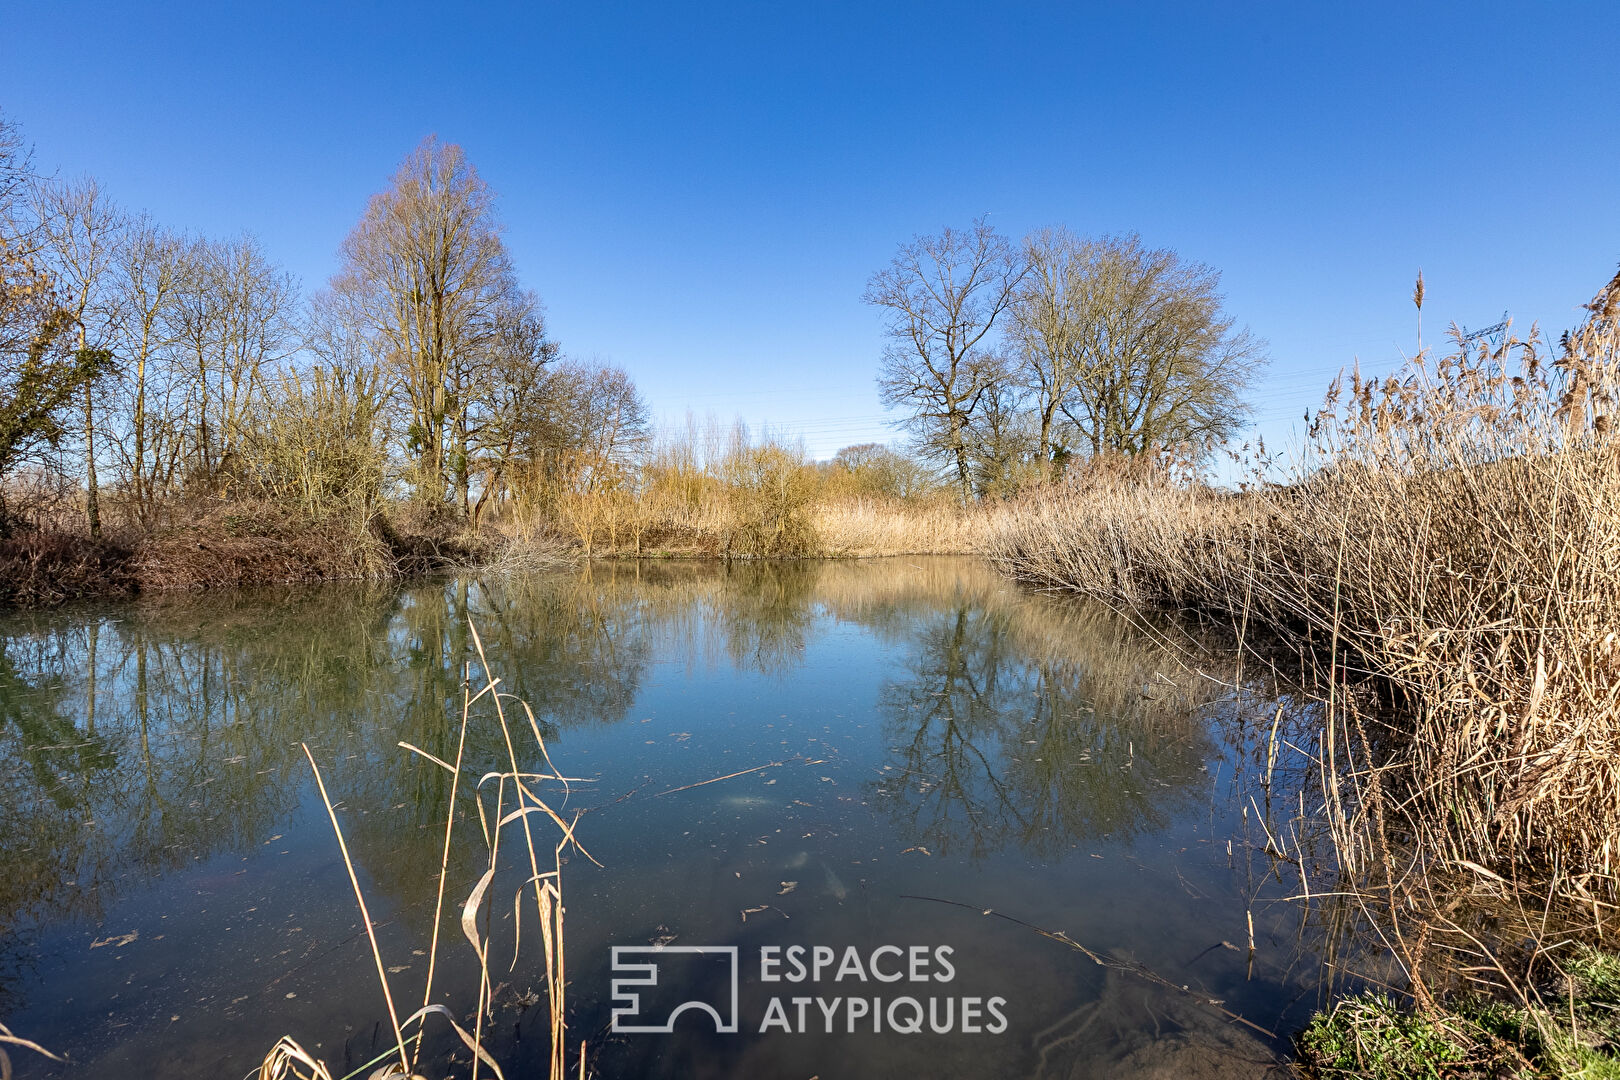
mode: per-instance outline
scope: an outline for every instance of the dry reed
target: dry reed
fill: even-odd
[[[1326,791],[1327,801],[1366,822],[1388,812],[1388,828],[1440,863],[1501,873],[1556,873],[1574,890],[1614,894],[1620,848],[1620,444],[1611,416],[1620,394],[1620,283],[1619,276],[1591,303],[1586,324],[1551,355],[1534,334],[1436,359],[1424,352],[1389,379],[1336,382],[1311,429],[1310,455],[1288,485],[1256,485],[1238,495],[1176,484],[1161,476],[1085,476],[1064,489],[1032,496],[992,525],[986,551],[1000,567],[1033,582],[1099,595],[1127,609],[1191,610],[1294,650],[1330,707],[1322,754],[1336,775],[1355,757],[1354,792]],[[1339,688],[1353,685],[1378,694],[1377,723],[1366,720],[1365,700]]]
[[[965,511],[952,500],[891,500],[858,497],[821,503],[815,507],[811,515],[819,552],[832,557],[859,557],[925,554],[971,554],[981,547],[993,511],[981,507]]]
[[[492,934],[481,922],[493,900],[490,889],[507,864],[502,860],[502,835],[512,823],[520,823],[522,840],[518,857],[522,882],[514,902],[513,965],[520,958],[524,892],[532,891],[546,973],[550,1033],[549,1078],[561,1080],[568,1074],[562,872],[569,847],[590,858],[575,836],[576,817],[566,821],[538,790],[541,783],[556,782],[565,789],[581,780],[562,776],[551,762],[538,722],[527,704],[499,689],[501,680],[491,673],[475,626],[471,634],[483,685],[473,692],[470,663],[463,679],[463,697],[455,762],[448,762],[405,742],[399,746],[452,775],[422,1007],[401,1019],[357,874],[334,807],[312,753],[305,747],[323,803],[327,809],[367,936],[395,1041],[384,1054],[360,1067],[377,1066],[368,1079],[416,1078],[426,1019],[441,1016],[472,1055],[472,1080],[485,1068],[498,1080],[503,1080],[502,1070],[485,1045],[485,1021],[493,1015],[493,982],[490,976]],[[460,907],[458,922],[479,964],[479,987],[472,1032],[467,1030],[444,1005],[432,1003],[452,850],[467,826],[457,829],[457,807],[469,727],[480,718],[474,710],[487,696],[511,769],[487,772],[472,787],[477,809],[478,837],[486,853],[485,870]],[[266,1055],[257,1074],[259,1080],[334,1080],[329,1067],[287,1036]],[[531,817],[538,814],[550,821],[558,833],[543,864]],[[507,715],[507,703],[518,703],[528,723],[514,725]],[[532,771],[523,758],[535,753],[547,771]],[[519,754],[519,744],[525,727],[536,743]],[[579,1042],[579,1076],[585,1075],[585,1043]],[[486,798],[485,787],[494,781],[493,801]]]
[[[63,1060],[37,1043],[13,1034],[11,1030],[3,1024],[0,1024],[0,1080],[12,1080],[12,1063],[6,1049],[7,1046],[14,1046],[29,1050],[45,1057],[50,1060],[59,1062]]]

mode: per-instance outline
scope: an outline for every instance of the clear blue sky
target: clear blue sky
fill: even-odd
[[[402,156],[428,132],[461,144],[497,191],[520,273],[546,299],[554,332],[569,352],[624,365],[662,416],[712,411],[803,432],[813,454],[888,436],[871,377],[881,345],[877,315],[858,301],[866,279],[906,237],[985,214],[1010,236],[1053,222],[1084,232],[1130,231],[1222,270],[1231,312],[1271,342],[1274,363],[1256,396],[1263,433],[1276,442],[1343,364],[1383,368],[1413,346],[1412,277],[1424,268],[1428,338],[1453,319],[1477,327],[1510,312],[1561,331],[1620,262],[1620,4],[877,4],[542,4],[459,8],[449,4],[9,3],[0,8],[0,106],[23,123],[44,167],[99,176],[119,200],[174,226],[218,235],[250,231],[312,290],[332,272],[338,243]]]

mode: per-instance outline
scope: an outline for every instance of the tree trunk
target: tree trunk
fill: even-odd
[[[85,421],[84,430],[86,465],[86,519],[89,532],[92,537],[99,537],[101,533],[98,486],[94,452],[94,423],[92,385],[87,379],[84,388],[84,411]],[[87,346],[85,333],[81,322],[78,335],[81,358]]]
[[[966,448],[963,440],[958,436],[955,452],[959,485],[961,489],[962,502],[964,507],[970,506],[972,499],[971,475]]]

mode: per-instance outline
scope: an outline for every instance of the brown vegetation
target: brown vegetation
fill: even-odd
[[[132,594],[137,588],[127,548],[113,542],[55,533],[37,533],[0,539],[0,606],[41,607],[89,597],[114,597]]]
[[[1343,857],[1365,868],[1391,829],[1440,863],[1514,873],[1554,870],[1573,891],[1612,894],[1620,860],[1620,446],[1610,419],[1620,388],[1620,281],[1618,276],[1590,306],[1589,321],[1551,357],[1535,336],[1436,360],[1424,354],[1390,379],[1336,384],[1312,429],[1311,457],[1287,486],[1259,485],[1237,494],[1178,486],[1159,476],[1094,476],[1028,499],[993,528],[987,550],[998,565],[1027,580],[1095,594],[1127,607],[1183,609],[1213,617],[1251,641],[1262,634],[1296,652],[1328,705],[1323,755],[1350,753],[1379,767],[1360,771],[1360,805],[1343,805]],[[1346,684],[1370,688],[1394,706],[1386,723],[1362,722]]]
[[[743,424],[725,428],[712,423],[664,434],[632,465],[613,466],[585,454],[553,472],[547,485],[492,515],[485,523],[519,553],[532,547],[554,559],[561,549],[583,557],[696,557],[753,558],[855,557],[923,553],[966,553],[976,550],[986,513],[976,508],[966,511],[913,459],[885,447],[868,445],[845,448],[832,462],[812,463],[798,445],[767,435],[754,438]]]

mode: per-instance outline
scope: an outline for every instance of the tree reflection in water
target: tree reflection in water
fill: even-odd
[[[905,673],[885,686],[876,703],[890,751],[883,778],[867,785],[869,802],[888,809],[900,832],[938,855],[962,850],[977,857],[1016,846],[1036,858],[1050,857],[1080,841],[1105,836],[1123,838],[1161,827],[1200,789],[1201,769],[1212,749],[1202,709],[1214,684],[1192,684],[1168,653],[1107,609],[1025,593],[993,576],[933,565],[912,570],[917,580],[909,597],[891,585],[892,600],[880,605],[868,594],[846,606],[907,642]]]
[[[400,750],[400,741],[450,759],[473,618],[510,692],[530,702],[548,742],[623,722],[635,707],[653,662],[782,678],[795,676],[821,626],[850,625],[881,647],[882,688],[864,704],[882,730],[879,758],[860,762],[865,799],[907,844],[977,857],[1012,847],[1043,859],[1100,834],[1122,837],[1161,826],[1188,803],[1210,748],[1196,695],[1164,677],[1175,674],[1165,656],[1106,612],[1024,593],[968,560],[821,564],[603,564],[568,572],[496,580],[462,579],[389,587],[355,584],[151,600],[105,612],[17,614],[0,621],[0,1012],[29,955],[15,936],[64,919],[97,922],[123,895],[222,853],[252,853],[288,826],[311,791],[298,743],[313,747],[345,805],[346,829],[356,850],[388,853],[366,861],[370,884],[408,922],[425,920],[438,870],[437,828],[447,809],[449,777]],[[506,750],[484,726],[466,752],[475,776],[502,763]]]

